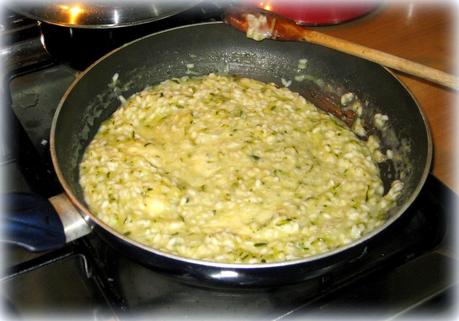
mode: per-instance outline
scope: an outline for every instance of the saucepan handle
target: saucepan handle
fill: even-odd
[[[4,242],[17,245],[33,252],[53,250],[61,247],[73,240],[89,233],[91,229],[84,219],[67,198],[65,194],[60,194],[49,199],[44,198],[37,194],[25,193],[7,193],[1,195],[1,203],[3,206],[3,214],[1,228],[1,237]]]

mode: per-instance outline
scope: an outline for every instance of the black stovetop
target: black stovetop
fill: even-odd
[[[32,254],[15,247],[7,247],[2,265],[3,296],[8,316],[26,319],[72,316],[77,318],[98,320],[127,319],[133,317],[166,320],[213,320],[217,318],[232,320],[316,320],[320,318],[357,318],[381,320],[434,318],[448,320],[454,317],[455,262],[453,217],[457,196],[434,177],[430,175],[416,203],[395,224],[372,240],[361,257],[329,270],[303,283],[268,289],[208,289],[205,284],[197,285],[184,284],[173,277],[145,267],[107,246],[95,235],[90,235],[74,242],[57,251],[37,254]],[[54,175],[50,161],[48,141],[51,120],[60,98],[88,60],[65,59],[64,52],[34,61],[39,63],[21,65],[6,82],[11,99],[5,107],[5,120],[10,124],[8,134],[13,137],[3,146],[1,162],[4,173],[8,174],[2,192],[21,191],[38,193],[48,197],[62,191]],[[204,19],[216,19],[215,12]],[[29,37],[36,37],[32,31]]]
[[[57,251],[32,255],[17,248],[10,249],[2,284],[7,288],[8,307],[20,316],[41,313],[50,314],[76,312],[81,318],[95,314],[104,320],[114,315],[122,319],[134,316],[150,315],[162,320],[181,320],[186,319],[213,320],[216,315],[229,320],[277,320],[329,318],[340,316],[351,318],[359,316],[369,320],[406,319],[414,316],[428,319],[434,314],[439,318],[449,319],[454,311],[452,302],[454,285],[453,272],[454,260],[451,256],[450,240],[444,238],[450,212],[444,205],[451,201],[446,198],[452,196],[438,180],[431,176],[417,201],[401,220],[370,243],[367,252],[356,260],[303,283],[281,287],[262,289],[208,289],[204,283],[200,286],[184,284],[173,277],[153,270],[129,259],[103,243],[95,234],[76,241]]]

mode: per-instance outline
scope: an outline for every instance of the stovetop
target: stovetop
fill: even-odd
[[[368,320],[429,320],[434,314],[436,319],[449,320],[455,315],[454,302],[454,270],[455,261],[451,238],[451,223],[448,216],[451,212],[445,204],[450,203],[453,196],[435,177],[429,177],[424,189],[412,208],[397,222],[381,235],[375,238],[361,258],[302,283],[281,287],[262,289],[210,289],[204,284],[186,284],[169,275],[154,270],[129,259],[107,245],[94,234],[76,241],[59,250],[40,254],[31,254],[18,248],[8,248],[2,279],[8,312],[27,320],[39,316],[76,314],[77,318],[103,320],[155,317],[162,320],[214,320],[216,316],[226,320],[316,320],[320,317],[334,319],[338,316],[345,319],[364,318]]]
[[[300,284],[264,289],[210,289],[204,284],[185,284],[173,277],[143,266],[109,247],[94,234],[75,241],[58,250],[45,253],[33,254],[16,247],[5,247],[5,256],[2,262],[2,279],[5,316],[25,319],[74,317],[78,319],[110,320],[121,319],[200,320],[316,320],[320,318],[339,319],[393,320],[404,319],[452,319],[456,313],[454,306],[455,278],[454,219],[453,215],[457,196],[434,177],[430,175],[418,199],[402,218],[371,241],[361,257],[336,267]],[[1,165],[6,177],[2,192],[35,192],[47,197],[57,194],[61,189],[54,175],[49,156],[49,134],[52,117],[61,97],[83,67],[102,54],[103,50],[87,53],[80,60],[62,51],[57,53],[40,52],[36,37],[40,34],[29,30],[35,23],[24,18],[23,22],[30,34],[17,38],[34,46],[32,62],[24,56],[14,62],[11,74],[4,82],[11,101],[5,104],[5,121],[10,126],[2,126],[10,140],[3,143]],[[194,15],[186,20],[161,23],[162,29],[181,23],[197,22]],[[52,29],[52,36],[66,31],[52,26],[42,26],[40,30]],[[205,14],[203,19],[218,19],[218,10]],[[120,40],[116,44],[129,40],[127,34],[109,35]]]

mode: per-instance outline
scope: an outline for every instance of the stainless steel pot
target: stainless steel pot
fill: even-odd
[[[184,11],[194,6],[202,0],[174,1],[163,0],[141,1],[136,0],[127,2],[118,0],[112,1],[89,0],[85,1],[48,1],[18,2],[10,4],[11,8],[25,16],[40,21],[61,26],[79,28],[114,28],[138,25],[166,18]]]

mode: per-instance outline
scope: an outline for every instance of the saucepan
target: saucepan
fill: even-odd
[[[49,200],[38,200],[34,197],[22,195],[13,202],[7,202],[6,207],[14,217],[6,220],[6,225],[15,225],[16,239],[10,241],[33,250],[53,249],[88,233],[95,233],[122,254],[153,269],[173,275],[186,282],[220,286],[267,287],[297,283],[316,276],[329,266],[361,256],[372,239],[402,217],[419,193],[429,173],[432,155],[432,146],[430,132],[424,116],[414,97],[392,73],[380,65],[313,44],[266,40],[259,43],[247,38],[243,34],[222,23],[213,22],[175,28],[150,35],[127,44],[102,57],[78,77],[62,98],[53,121],[50,140],[51,152],[55,170],[65,192]],[[290,89],[301,94],[310,93],[311,88],[341,95],[350,92],[361,100],[364,106],[362,118],[368,130],[380,136],[383,150],[389,148],[399,156],[380,164],[380,171],[386,192],[394,179],[399,178],[404,182],[404,189],[395,207],[388,212],[386,223],[372,232],[347,245],[329,252],[297,260],[258,264],[240,264],[218,263],[185,258],[163,252],[134,241],[105,224],[88,209],[79,181],[79,164],[86,147],[97,131],[100,124],[120,106],[120,96],[126,98],[150,85],[172,78],[190,74],[190,65],[194,74],[225,73],[248,77],[284,86],[288,82]],[[389,117],[389,128],[383,133],[379,133],[370,125],[376,112]],[[302,81],[296,81],[299,60],[307,61],[306,75]],[[39,215],[35,209],[36,204],[41,207]]]

